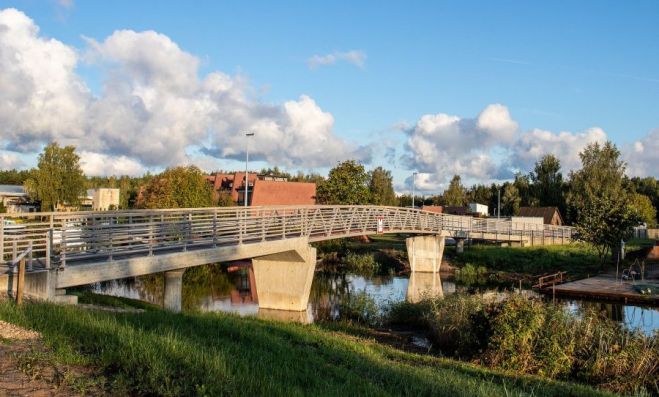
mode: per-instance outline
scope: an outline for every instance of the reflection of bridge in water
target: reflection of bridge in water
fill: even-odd
[[[435,273],[439,271],[446,237],[455,238],[459,253],[466,239],[477,239],[521,245],[571,242],[573,234],[572,228],[475,218],[434,213],[408,208],[372,206],[308,206],[298,207],[204,208],[194,209],[15,214],[3,215],[0,225],[0,255],[6,267],[0,276],[0,285],[10,290],[16,287],[15,260],[25,250],[31,254],[25,279],[25,292],[31,296],[59,301],[72,301],[76,299],[65,294],[66,288],[104,281],[157,273],[165,273],[164,306],[172,310],[180,310],[182,275],[186,268],[207,264],[251,259],[260,308],[283,310],[306,310],[316,262],[316,250],[310,246],[310,242],[381,233],[406,233],[414,236],[407,239],[408,256],[413,273]]]

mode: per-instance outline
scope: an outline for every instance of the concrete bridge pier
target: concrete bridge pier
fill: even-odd
[[[411,269],[412,273],[418,272],[435,273],[439,272],[443,255],[445,244],[445,237],[438,235],[425,235],[412,237],[406,239],[406,245]]]
[[[316,249],[305,245],[289,251],[253,258],[252,261],[260,310],[269,309],[300,312],[307,310],[311,286],[316,264]]]
[[[179,269],[175,270],[164,272],[164,296],[163,305],[165,309],[175,312],[180,312],[182,308],[182,293],[183,275],[186,269]]]
[[[463,253],[464,253],[464,247],[465,239],[459,239],[457,238],[455,239],[456,243],[456,253],[460,254]]]

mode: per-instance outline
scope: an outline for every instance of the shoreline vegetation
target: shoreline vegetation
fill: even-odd
[[[105,390],[108,395],[311,395],[433,395],[478,396],[522,395],[545,396],[565,395],[578,396],[607,396],[609,392],[574,383],[552,380],[533,375],[519,375],[507,370],[495,370],[455,359],[408,352],[377,341],[370,329],[353,323],[304,325],[271,321],[220,313],[191,313],[176,314],[121,298],[116,303],[120,306],[136,306],[144,312],[103,311],[44,303],[29,303],[20,307],[8,301],[0,302],[0,319],[40,333],[49,351],[29,353],[55,364],[89,367],[89,378],[69,379],[75,389],[84,394],[86,390]],[[88,303],[112,304],[113,298],[100,298],[88,293],[85,298]]]

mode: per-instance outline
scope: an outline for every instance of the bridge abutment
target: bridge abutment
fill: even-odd
[[[455,239],[456,243],[456,253],[458,253],[459,254],[464,253],[464,247],[465,239]]]
[[[305,246],[288,251],[255,258],[252,261],[259,304],[259,309],[268,309],[292,311],[303,311],[307,310],[311,286],[316,264],[316,249],[309,246]]]
[[[168,310],[175,312],[180,312],[182,308],[182,293],[183,275],[186,269],[178,269],[176,270],[164,272],[164,292],[163,307]]]
[[[406,245],[411,269],[412,273],[418,272],[433,273],[439,272],[443,255],[445,244],[445,237],[438,235],[426,235],[411,237],[406,239]]]

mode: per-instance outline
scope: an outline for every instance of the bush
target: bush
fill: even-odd
[[[368,325],[375,325],[379,323],[381,319],[379,306],[376,304],[375,299],[364,291],[349,294],[345,300],[341,303],[340,308],[341,318]]]
[[[371,253],[359,254],[348,251],[344,258],[344,262],[350,272],[352,272],[356,274],[367,275],[378,273],[380,269],[380,265],[375,260],[375,256]]]
[[[514,294],[498,302],[487,302],[480,296],[455,294],[447,297],[427,300],[417,304],[397,304],[388,309],[388,322],[415,322],[427,328],[434,346],[444,354],[471,360],[476,360],[489,367],[542,376],[554,379],[572,379],[599,386],[618,393],[644,393],[659,394],[659,332],[652,336],[645,335],[638,331],[631,331],[591,310],[576,314],[568,311],[564,307],[536,300],[528,300]]]
[[[488,270],[483,266],[475,266],[468,262],[465,266],[460,269],[457,269],[455,273],[455,279],[460,282],[466,285],[481,285],[487,283],[487,276]]]

